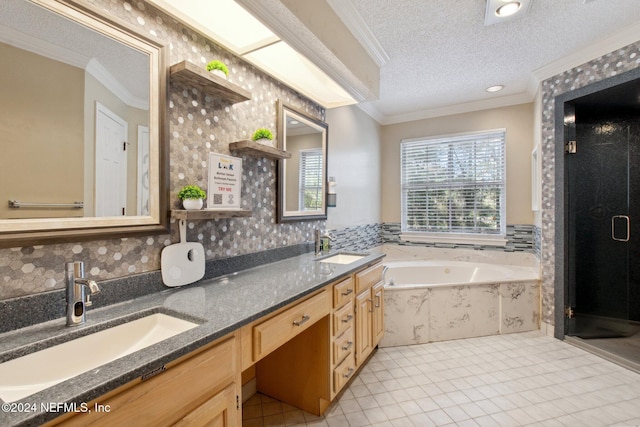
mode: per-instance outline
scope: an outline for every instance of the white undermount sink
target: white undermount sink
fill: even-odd
[[[363,255],[346,254],[340,253],[326,258],[324,258],[317,261],[325,263],[342,264],[349,264],[365,257]]]
[[[8,361],[0,364],[0,398],[6,402],[14,402],[59,383],[178,334],[198,326],[198,324],[161,313],[157,313],[103,330]]]

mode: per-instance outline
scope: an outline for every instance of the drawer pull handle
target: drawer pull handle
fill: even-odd
[[[343,374],[343,377],[346,378],[350,378],[351,375],[355,372],[355,368],[349,368],[346,373]]]
[[[300,326],[305,323],[309,320],[310,320],[310,316],[306,315],[303,315],[300,321],[297,320],[293,321],[293,325],[298,326]]]
[[[352,320],[354,316],[350,314],[345,317],[347,318],[343,318],[342,321],[343,323],[347,323],[351,321]]]
[[[372,299],[368,299],[367,301],[369,304],[367,305],[371,308],[369,308],[369,312],[373,312],[373,301]]]
[[[377,294],[376,299],[375,307],[378,308],[380,307],[380,295],[379,297]]]
[[[352,288],[348,288],[345,292],[342,292],[342,295],[344,296],[351,295],[349,294],[353,293],[353,289]]]
[[[347,343],[346,344],[342,346],[342,350],[347,351],[345,350],[349,350],[352,347],[353,343],[353,341],[347,341]]]

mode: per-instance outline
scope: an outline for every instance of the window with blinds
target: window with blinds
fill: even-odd
[[[506,230],[505,215],[505,129],[487,132],[403,141],[401,149],[402,233],[437,233],[449,236],[475,234],[504,236]]]
[[[300,150],[299,183],[299,211],[312,210],[317,210],[322,208],[323,201],[322,196],[323,187],[322,178],[322,149]]]

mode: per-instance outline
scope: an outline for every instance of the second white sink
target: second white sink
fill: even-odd
[[[327,263],[340,264],[349,264],[365,257],[362,255],[344,254],[340,253],[329,257],[319,260],[319,262]]]
[[[122,357],[198,326],[198,324],[160,313],[156,313],[136,320],[100,331],[5,362],[0,364],[0,398],[6,402],[13,402]]]

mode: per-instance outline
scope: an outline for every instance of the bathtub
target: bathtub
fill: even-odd
[[[431,261],[398,261],[385,263],[384,286],[385,290],[384,299],[385,334],[380,344],[381,348],[507,333],[530,331],[539,329],[540,315],[540,282],[539,273],[536,267],[453,261]]]

